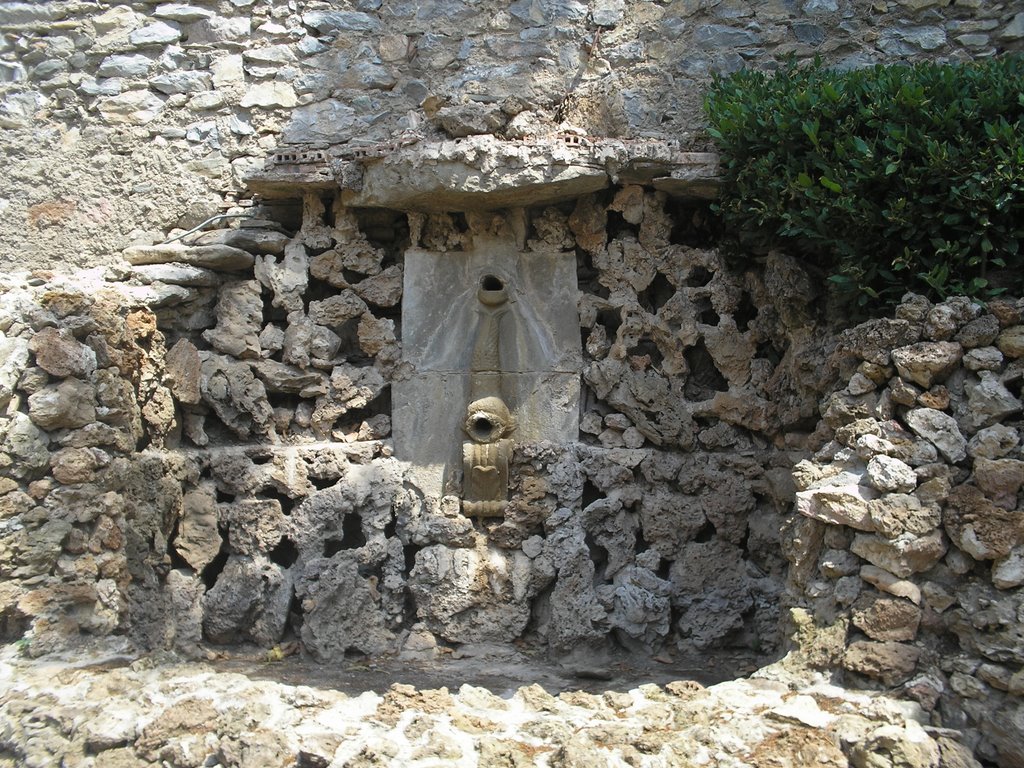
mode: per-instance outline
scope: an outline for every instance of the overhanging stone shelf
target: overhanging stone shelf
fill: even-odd
[[[285,148],[270,156],[264,169],[246,179],[249,188],[268,199],[293,197],[298,190],[341,190],[343,204],[352,207],[377,207],[417,211],[486,210],[551,204],[600,190],[614,184],[646,184],[682,199],[707,200],[716,197],[720,183],[718,154],[681,151],[676,143],[656,140],[591,139],[571,134],[559,134],[551,137],[508,141],[487,135],[437,142],[401,141],[383,145],[356,147],[347,144],[317,149]]]

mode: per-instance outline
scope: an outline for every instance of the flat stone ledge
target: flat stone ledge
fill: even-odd
[[[304,191],[340,189],[344,203],[352,207],[377,207],[416,211],[485,210],[551,204],[598,191],[614,184],[647,184],[678,198],[704,200],[716,198],[720,184],[718,154],[707,152],[684,152],[673,142],[654,140],[592,139],[568,134],[524,140],[504,140],[487,135],[430,143],[401,141],[389,144],[354,148],[348,145],[319,149],[285,148],[270,156],[264,169],[245,179],[250,189],[270,199],[293,196]]]

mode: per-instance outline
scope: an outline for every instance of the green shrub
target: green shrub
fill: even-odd
[[[784,246],[823,270],[835,286],[860,304],[896,302],[907,289],[939,297],[962,293],[983,299],[1008,289],[1019,294],[1024,286],[1024,77],[1024,57],[1015,56],[962,65],[883,66],[846,72],[788,63],[774,74],[746,70],[715,80],[705,100],[711,131],[721,153],[725,186],[718,206],[726,232],[743,233],[749,246]]]

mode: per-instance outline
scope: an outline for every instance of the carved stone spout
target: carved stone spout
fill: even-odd
[[[471,441],[463,443],[463,509],[465,514],[482,517],[501,516],[507,504],[508,468],[511,452],[511,440],[505,439],[514,429],[514,422],[508,407],[502,398],[502,377],[501,354],[502,321],[508,311],[508,289],[503,280],[491,274],[482,277],[477,293],[479,316],[470,373],[470,401],[463,429]]]

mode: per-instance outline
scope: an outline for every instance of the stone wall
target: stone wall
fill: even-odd
[[[1024,379],[1024,301],[995,300],[986,309],[956,297],[935,305],[909,294],[891,319],[874,320],[842,335],[836,352],[846,386],[822,400],[822,425],[815,438],[823,443],[812,458],[795,465],[798,546],[790,550],[792,584],[821,624],[835,627],[839,640],[821,662],[843,666],[850,682],[896,688],[932,713],[933,724],[967,729],[968,740],[978,755],[1006,766],[1022,763],[1022,688],[1021,587],[1024,582],[1024,524],[1021,384]]]
[[[850,0],[680,0],[658,3],[611,0],[523,0],[513,3],[432,0],[413,5],[369,0],[340,4],[302,0],[199,0],[189,3],[63,1],[5,2],[0,4],[0,151],[5,159],[5,185],[0,197],[0,264],[47,267],[108,264],[126,244],[158,242],[173,227],[190,228],[212,215],[238,211],[243,177],[280,143],[359,145],[485,133],[516,137],[550,133],[567,123],[595,136],[652,137],[700,144],[700,97],[711,73],[747,66],[770,67],[779,56],[816,57],[843,66],[925,58],[963,60],[1022,49],[1024,16],[1013,3],[909,1],[863,3]]]
[[[1021,303],[904,302],[894,320],[877,320],[836,337],[824,324],[814,282],[783,253],[738,270],[719,254],[705,205],[677,157],[680,147],[701,149],[699,95],[712,73],[817,55],[840,66],[925,58],[963,60],[1022,49],[1024,17],[1012,4],[910,2],[562,2],[381,4],[231,0],[189,3],[0,2],[0,139],[7,179],[0,207],[0,505],[0,635],[38,656],[93,636],[123,634],[144,647],[195,651],[202,643],[300,647],[319,660],[390,651],[421,659],[458,644],[515,641],[592,661],[603,648],[696,655],[728,647],[781,655],[787,618],[803,662],[837,670],[859,685],[896,688],[931,710],[935,725],[966,729],[979,755],[1014,765],[1021,756],[1020,662]],[[402,386],[416,370],[402,337],[407,252],[456,259],[498,234],[511,254],[549,252],[576,269],[580,403],[566,440],[516,443],[504,517],[478,521],[463,515],[455,487],[427,488],[402,453]],[[326,167],[260,202],[242,188],[270,156],[293,157]],[[377,174],[346,181],[351,157],[375,158]],[[462,174],[441,199],[431,186],[449,172]],[[220,213],[231,216],[184,238],[185,231]],[[586,135],[616,140],[570,151]],[[461,434],[437,436],[455,451]]]
[[[3,560],[5,638],[26,637],[33,655],[64,647],[86,634],[126,633],[145,646],[195,649],[197,642],[275,644],[295,637],[316,658],[523,639],[563,654],[614,643],[646,654],[737,646],[769,653],[776,648],[785,567],[778,534],[793,497],[790,469],[801,457],[820,393],[811,377],[828,339],[815,335],[809,281],[793,260],[773,254],[763,269],[737,272],[712,248],[685,244],[707,238],[696,212],[661,193],[634,186],[533,210],[465,219],[340,208],[308,195],[297,232],[266,218],[189,237],[191,245],[135,246],[124,253],[137,265],[93,269],[74,278],[39,272],[4,283],[1,458],[5,468]],[[505,230],[508,219],[524,224],[523,252],[558,252],[576,263],[584,390],[576,432],[560,443],[524,438],[515,444],[505,516],[476,522],[462,514],[457,487],[440,493],[422,485],[418,464],[395,452],[391,412],[401,406],[391,388],[416,370],[401,347],[404,253],[427,247],[455,248],[437,256],[460,261],[470,240]],[[431,437],[441,455],[463,439],[455,428]]]

